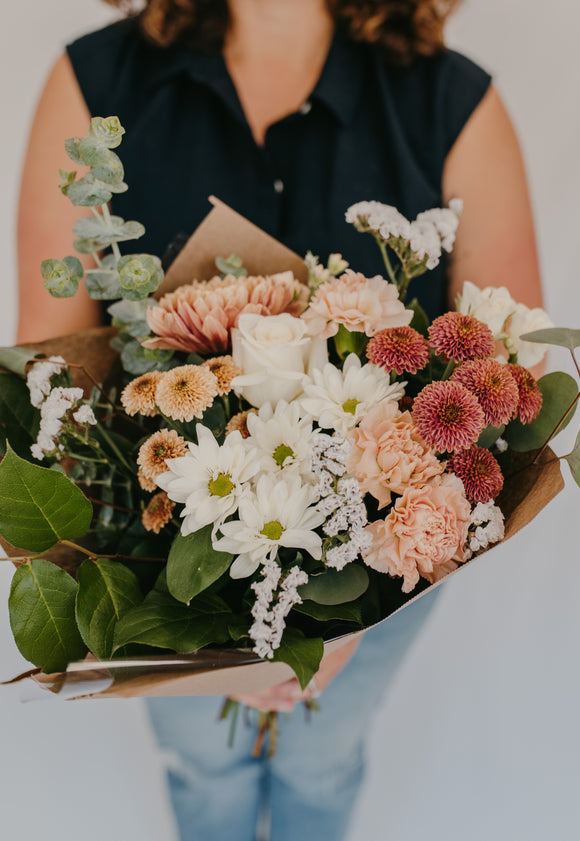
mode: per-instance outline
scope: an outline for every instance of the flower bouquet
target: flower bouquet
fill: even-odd
[[[46,289],[56,296],[74,295],[82,278],[93,298],[107,302],[113,326],[0,352],[0,531],[5,549],[16,564],[9,605],[12,631],[21,653],[36,667],[24,675],[63,695],[227,694],[265,688],[295,674],[304,688],[316,672],[323,654],[386,618],[531,520],[563,486],[558,461],[547,447],[553,435],[569,421],[579,397],[575,379],[558,371],[536,381],[528,369],[542,359],[546,341],[574,348],[580,343],[580,331],[554,328],[543,313],[513,302],[506,290],[465,285],[455,310],[429,323],[416,298],[406,304],[408,284],[452,249],[461,205],[425,211],[410,223],[396,209],[365,201],[347,210],[347,221],[377,240],[389,278],[361,276],[336,254],[324,266],[311,253],[303,260],[218,202],[165,275],[156,256],[120,253],[120,244],[140,237],[143,226],[110,214],[108,202],[125,188],[122,163],[115,152],[124,132],[116,118],[94,118],[87,138],[67,140],[68,155],[87,173],[61,172],[63,194],[91,212],[75,224],[76,250],[96,260],[86,272],[76,256],[42,263]],[[575,480],[580,483],[580,446],[567,456]]]

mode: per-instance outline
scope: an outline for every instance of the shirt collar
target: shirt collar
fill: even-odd
[[[322,102],[344,126],[349,124],[354,117],[362,92],[365,61],[365,47],[352,40],[339,28],[335,33],[320,77],[310,98]],[[238,118],[245,121],[242,106],[221,54],[207,54],[182,47],[176,47],[171,49],[156,49],[148,64],[148,78],[145,85],[149,88],[158,87],[177,75],[186,74],[198,83],[204,85],[215,92]]]

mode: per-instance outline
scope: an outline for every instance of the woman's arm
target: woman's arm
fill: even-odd
[[[446,203],[455,196],[464,200],[464,211],[460,221],[455,247],[450,262],[449,305],[453,305],[464,281],[468,280],[479,286],[506,286],[515,300],[531,307],[542,306],[542,294],[531,207],[522,156],[513,126],[496,90],[491,87],[471,116],[448,155],[443,172],[443,197]]]
[[[43,90],[34,119],[24,165],[18,214],[19,316],[17,335],[17,342],[36,341],[77,331],[100,324],[100,311],[98,303],[90,299],[83,285],[74,297],[67,299],[54,299],[44,288],[40,268],[42,260],[51,257],[60,259],[69,254],[74,254],[72,228],[75,221],[87,213],[87,208],[74,208],[58,189],[59,167],[68,170],[75,168],[64,150],[64,140],[70,136],[86,136],[90,117],[68,57],[64,54],[56,63]],[[90,267],[91,261],[89,257],[85,264]]]

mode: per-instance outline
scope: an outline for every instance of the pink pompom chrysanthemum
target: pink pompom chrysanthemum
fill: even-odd
[[[429,346],[426,340],[420,333],[409,326],[402,325],[379,331],[370,341],[366,349],[366,355],[370,362],[388,371],[394,370],[399,376],[405,372],[413,374],[425,367],[429,359]]]
[[[460,478],[463,483],[466,495],[470,502],[475,504],[480,502],[484,503],[496,498],[503,486],[503,476],[499,464],[493,455],[486,449],[474,445],[470,448],[454,454],[447,464],[447,469]]]
[[[449,359],[458,362],[486,357],[494,353],[495,344],[492,332],[488,326],[474,317],[456,312],[449,312],[435,319],[429,328],[429,334],[430,344],[438,355]]]
[[[444,381],[432,383],[424,387],[415,399],[413,407],[413,419],[424,441],[438,452],[452,452],[464,449],[476,442],[485,424],[484,413],[476,398],[471,392],[458,382]]]
[[[465,362],[455,369],[450,381],[461,383],[476,397],[484,412],[486,425],[500,426],[508,423],[517,411],[519,396],[518,386],[507,365],[501,363],[494,359],[481,359]]]
[[[527,424],[536,418],[540,411],[542,406],[543,398],[538,383],[528,370],[523,366],[512,364],[508,364],[508,368],[518,387],[519,399],[516,413],[522,423]]]

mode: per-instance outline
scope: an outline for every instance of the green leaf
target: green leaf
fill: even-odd
[[[484,429],[480,435],[476,445],[487,450],[500,438],[506,426],[503,425],[499,427],[489,426]]]
[[[143,300],[156,290],[163,278],[163,271],[159,259],[146,254],[126,255],[119,260],[117,267],[123,298],[131,301]]]
[[[43,559],[37,559],[28,564],[20,566],[13,577],[9,600],[10,623],[18,649],[25,658],[47,673],[64,671],[69,662],[84,659],[86,648],[75,623],[75,603],[77,584],[69,574],[55,565]]]
[[[109,152],[109,156],[106,160],[99,164],[91,166],[91,171],[95,177],[106,184],[115,185],[123,183],[124,173],[123,164],[117,155],[113,152]]]
[[[112,192],[109,187],[99,180],[91,173],[87,173],[86,175],[72,183],[67,187],[66,194],[73,205],[81,207],[94,207],[102,205],[110,201],[112,197]]]
[[[114,637],[114,651],[130,642],[164,648],[183,654],[191,653],[211,643],[222,644],[230,640],[228,624],[232,617],[231,612],[225,602],[217,597],[203,594],[192,605],[187,606],[177,601],[169,594],[154,590],[148,594],[142,604],[126,613],[116,625]]]
[[[521,340],[537,343],[549,344],[564,347],[572,350],[580,345],[580,330],[576,329],[554,327],[530,332],[520,336]]]
[[[79,283],[83,276],[84,270],[82,265],[76,256],[67,256],[62,260],[48,259],[43,261],[41,265],[41,273],[43,277],[45,288],[55,297],[70,297],[74,295],[78,289]]]
[[[35,442],[38,435],[40,412],[30,404],[30,393],[25,381],[11,373],[0,373],[0,454],[5,455],[8,441],[16,453],[27,460],[31,459],[30,447]]]
[[[167,584],[170,592],[178,601],[187,604],[197,595],[205,590],[228,570],[233,560],[233,555],[228,553],[216,551],[212,546],[211,535],[213,525],[211,523],[196,532],[185,537],[178,535],[172,544],[167,563]]]
[[[108,300],[120,298],[122,293],[120,284],[119,273],[113,269],[106,269],[98,268],[87,271],[85,280],[88,293],[90,297],[96,300]]]
[[[337,620],[354,623],[362,625],[361,606],[359,602],[355,601],[337,605],[329,605],[319,604],[311,600],[305,600],[300,604],[294,605],[293,610],[322,622],[327,622]]]
[[[92,505],[78,488],[65,476],[52,470],[28,462],[21,458],[8,446],[7,453],[0,464],[0,534],[15,547],[34,552],[41,552],[51,547],[60,540],[77,538],[85,534],[90,526],[92,517]]]
[[[318,670],[324,651],[324,646],[322,638],[306,638],[302,632],[297,629],[286,627],[280,647],[274,652],[273,662],[283,662],[292,667],[303,691]]]
[[[338,605],[358,599],[368,588],[369,580],[368,574],[364,568],[355,564],[350,564],[340,571],[330,568],[320,575],[313,575],[306,584],[299,588],[299,593],[302,599],[308,599],[322,605]]]
[[[540,413],[531,423],[524,425],[518,420],[511,421],[506,428],[503,436],[510,446],[517,452],[525,452],[540,448],[545,444],[578,393],[578,386],[573,377],[563,372],[553,372],[542,377],[538,382],[539,387],[543,396],[543,403]],[[564,429],[573,417],[573,410],[559,429]]]
[[[80,138],[76,137],[74,138],[68,138],[65,142],[65,149],[70,159],[75,163],[81,165],[85,164],[80,155]]]
[[[243,264],[243,260],[239,255],[232,253],[226,258],[219,256],[215,259],[215,264],[222,275],[226,276],[228,275],[236,277],[246,277],[248,273]]]
[[[78,152],[82,160],[82,163],[89,167],[93,167],[107,163],[112,153],[104,143],[97,137],[89,134],[89,136],[82,138],[78,146]]]
[[[574,448],[565,458],[569,465],[573,479],[580,487],[580,433],[579,431]]]
[[[18,347],[0,347],[0,366],[17,375],[25,376],[26,372],[27,364],[38,356],[39,352],[34,350]]]
[[[78,590],[76,598],[76,619],[82,638],[90,650],[100,659],[108,659],[112,656],[115,625],[125,613],[142,602],[143,598],[136,575],[121,563],[106,559],[98,559],[95,561],[87,560],[83,562],[78,571]]]
[[[411,302],[405,305],[406,309],[412,310],[414,314],[410,324],[410,326],[426,338],[428,338],[428,333],[429,321],[427,315],[421,307],[417,298],[415,296]]]
[[[81,239],[95,239],[101,248],[114,242],[120,242],[139,238],[145,231],[144,226],[134,221],[125,222],[120,216],[110,216],[110,222],[100,215],[94,215],[81,218],[74,223],[73,230],[75,236]]]
[[[89,133],[104,143],[110,149],[118,147],[122,141],[125,130],[121,124],[117,116],[111,116],[106,118],[100,117],[94,117],[91,121]]]

